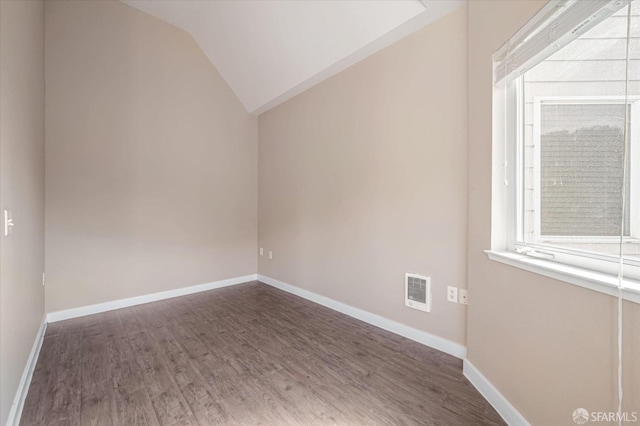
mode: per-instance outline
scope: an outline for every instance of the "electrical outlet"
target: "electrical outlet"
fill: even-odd
[[[458,302],[458,288],[450,286],[448,286],[447,289],[447,300],[451,302],[456,303]]]
[[[264,250],[261,246],[261,248],[259,248],[259,255],[262,256],[264,255]]]
[[[460,289],[459,294],[459,303],[464,305],[468,305],[468,290],[464,289]]]
[[[14,224],[11,211],[7,210],[4,210],[4,237],[9,236],[12,232],[12,228]]]
[[[273,259],[273,255],[272,251],[269,251],[268,253],[268,257],[269,259]]]

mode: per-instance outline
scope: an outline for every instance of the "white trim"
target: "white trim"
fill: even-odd
[[[436,349],[461,359],[464,359],[466,355],[466,347],[441,337],[411,327],[372,313],[337,301],[266,276],[258,274],[258,280],[271,286],[298,296],[347,315],[375,326],[407,338],[422,344]]]
[[[34,371],[42,345],[47,325],[46,319],[46,315],[45,315],[39,328],[31,351],[28,358],[21,378],[7,419],[6,426],[18,426],[20,422],[22,412]]]
[[[541,176],[542,168],[541,163],[542,159],[541,154],[542,137],[541,132],[541,120],[542,122],[541,112],[543,99],[540,97],[534,97],[533,102],[533,130],[532,134],[533,154],[533,180],[531,184],[533,188],[533,242],[537,242],[541,241],[541,197],[542,189]],[[526,176],[526,153],[525,151],[526,139],[518,142],[523,145],[523,151],[524,155],[522,160],[516,167],[516,173],[521,176],[524,184]],[[525,222],[523,222],[523,230],[510,230],[517,235],[523,235],[522,241],[529,242]],[[515,191],[522,191],[524,196],[528,188],[524,185],[520,189],[516,188]],[[526,213],[523,206],[517,206]]]
[[[140,296],[112,301],[81,307],[58,311],[48,313],[45,318],[48,323],[60,321],[113,310],[181,296],[225,287],[257,280],[257,273],[249,275],[181,288]]]
[[[640,171],[637,167],[629,166],[630,195],[628,200],[630,211],[630,235],[637,238],[640,234]],[[633,101],[630,104],[630,116],[628,121],[630,125],[628,126],[629,132],[629,151],[628,156],[630,165],[636,165],[640,164],[640,132],[638,132],[638,126],[633,126],[633,123],[640,123],[640,98],[636,97],[632,97]]]
[[[489,259],[545,276],[576,285],[615,297],[618,297],[618,280],[617,276],[610,275],[577,267],[541,259],[528,257],[528,256],[514,253],[491,250],[486,250]],[[622,294],[623,299],[635,303],[640,303],[640,282],[633,280],[625,279]]]
[[[530,426],[529,422],[524,418],[498,390],[468,359],[463,359],[463,374],[479,392],[492,406],[505,421],[509,426]]]

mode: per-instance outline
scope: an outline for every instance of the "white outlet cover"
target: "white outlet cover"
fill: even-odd
[[[447,289],[447,299],[449,302],[458,303],[458,288],[450,286],[448,286]]]

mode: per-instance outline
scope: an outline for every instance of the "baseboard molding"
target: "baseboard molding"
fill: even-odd
[[[464,359],[463,364],[463,373],[465,376],[480,393],[493,407],[509,426],[530,426],[529,423],[493,385],[468,359]]]
[[[34,371],[42,345],[47,325],[46,319],[45,315],[39,328],[31,351],[28,358],[15,395],[6,424],[6,426],[18,426],[20,422],[22,412]]]
[[[466,358],[466,347],[459,344],[443,338],[408,326],[378,315],[337,301],[263,275],[258,274],[258,280],[264,283],[287,292],[301,297],[347,315],[370,324],[449,354],[461,359]]]
[[[252,274],[244,276],[208,283],[181,288],[140,296],[76,308],[51,312],[46,315],[46,321],[49,323],[100,313],[113,310],[172,298],[234,285],[257,280],[257,274]]]

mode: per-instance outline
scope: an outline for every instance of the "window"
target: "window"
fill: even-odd
[[[621,259],[624,264],[624,277],[631,281],[640,279],[640,1],[600,1],[581,2],[557,0],[551,2],[494,55],[494,199],[492,229],[492,250],[536,259],[552,264],[617,276]]]
[[[619,252],[619,238],[622,232],[624,243],[635,248],[640,247],[637,204],[640,193],[633,187],[637,180],[624,173],[625,149],[628,154],[626,161],[627,170],[631,164],[638,164],[638,140],[633,131],[633,123],[640,123],[637,117],[639,102],[622,98],[554,97],[533,97],[533,136],[531,142],[524,140],[524,144],[532,147],[525,157],[523,172],[530,168],[533,173],[524,174],[523,241],[533,243],[545,243],[609,254],[617,256]],[[626,102],[627,132],[623,129],[625,113],[624,108]],[[627,202],[623,206],[621,192],[624,187]],[[632,250],[634,256],[638,256],[637,250]]]

